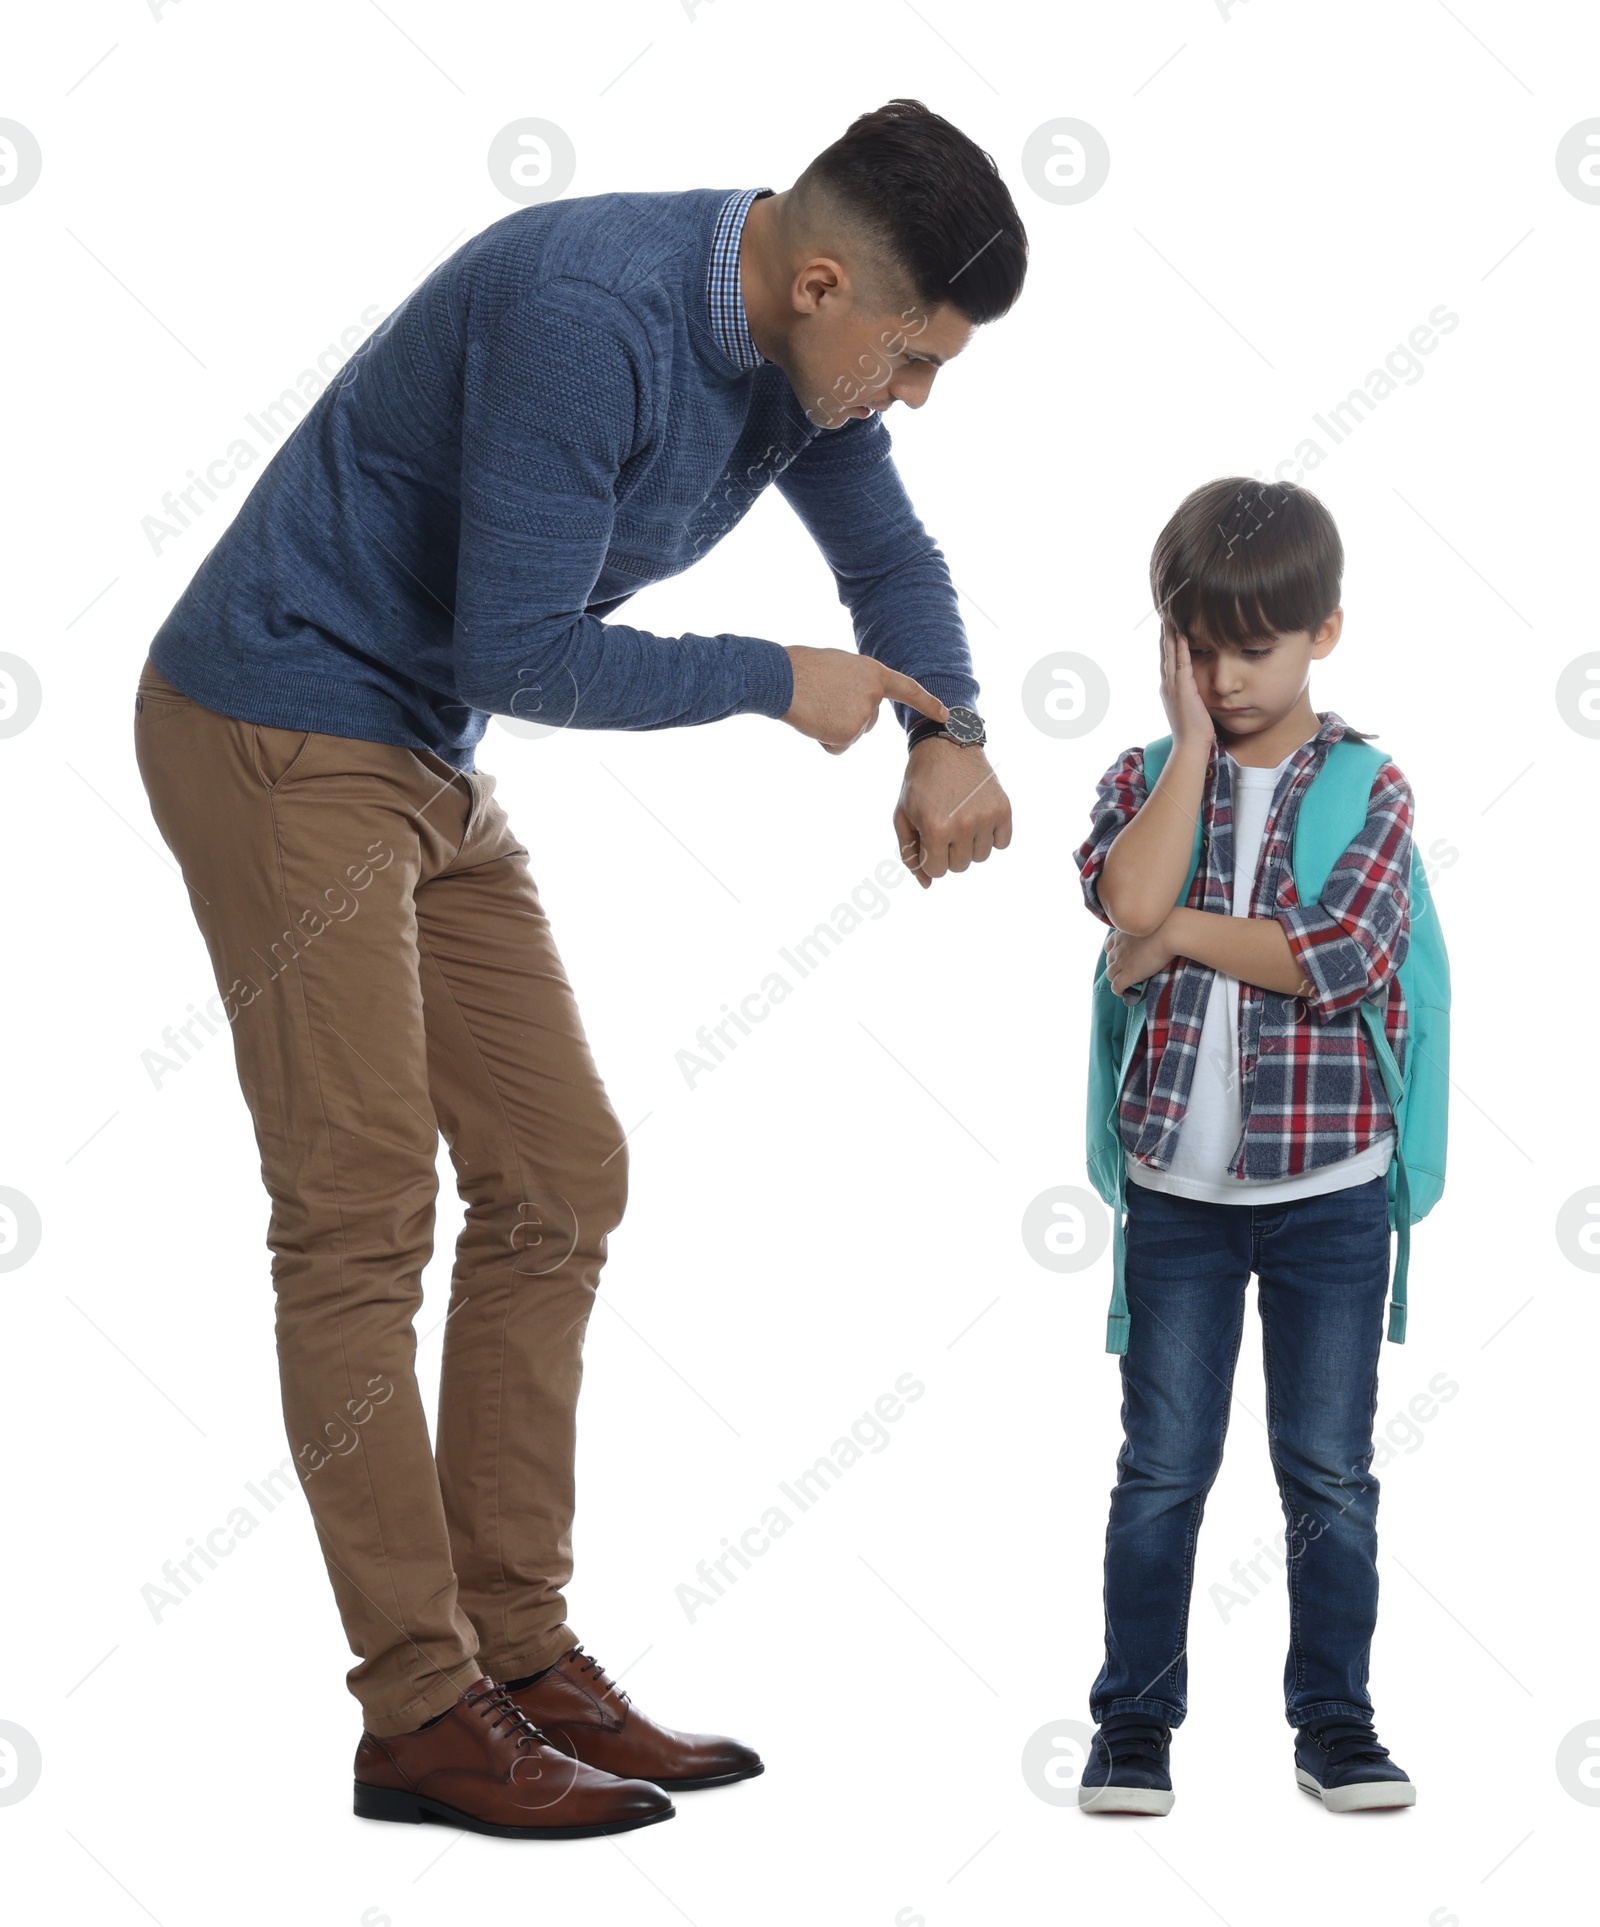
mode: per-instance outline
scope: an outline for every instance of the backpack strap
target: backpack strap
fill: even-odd
[[[1372,785],[1388,754],[1375,745],[1360,743],[1346,736],[1332,745],[1300,801],[1293,839],[1292,871],[1301,904],[1316,903],[1334,866],[1365,824]]]
[[[1377,746],[1344,737],[1334,744],[1302,802],[1295,831],[1293,866],[1297,895],[1303,904],[1317,901],[1336,862],[1364,823],[1372,784],[1388,753]],[[1369,997],[1358,1006],[1362,1022],[1377,1061],[1395,1125],[1394,1194],[1390,1202],[1390,1224],[1398,1234],[1387,1332],[1389,1341],[1403,1344],[1406,1330],[1411,1191],[1404,1153],[1405,1080],[1388,1040],[1380,1005]],[[1315,793],[1317,808],[1307,808]]]
[[[1397,1253],[1391,1293],[1388,1339],[1397,1343],[1404,1343],[1407,1313],[1407,1282],[1411,1215],[1409,1182],[1403,1151],[1405,1082],[1386,1035],[1383,1019],[1375,1002],[1366,998],[1359,1007],[1363,1023],[1378,1060],[1395,1125],[1395,1187],[1393,1223],[1397,1232]]]
[[[1113,1289],[1107,1320],[1106,1353],[1126,1354],[1130,1324],[1126,1293],[1126,1154],[1119,1145],[1119,1155],[1116,1162],[1116,1197],[1113,1206]],[[1146,1027],[1149,1006],[1141,1000],[1125,1031],[1109,1126],[1117,1137],[1121,1095],[1137,1044]],[[1157,782],[1173,745],[1170,733],[1144,746],[1143,765],[1147,798]],[[1175,902],[1184,903],[1198,867],[1202,837],[1201,824],[1196,823],[1188,872]]]
[[[1107,1320],[1106,1353],[1126,1354],[1130,1324],[1126,1293],[1126,1246],[1124,1217],[1126,1193],[1126,1152],[1117,1160],[1116,1197],[1113,1207],[1113,1291]],[[1120,1108],[1121,1094],[1137,1043],[1144,1030],[1147,1017],[1147,1008],[1142,1001],[1136,1014],[1127,1025],[1113,1104],[1112,1123],[1114,1129]]]

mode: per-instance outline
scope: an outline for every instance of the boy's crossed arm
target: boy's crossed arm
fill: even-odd
[[[1177,742],[1155,787],[1120,828],[1105,856],[1097,892],[1114,929],[1107,941],[1108,975],[1116,992],[1153,976],[1180,955],[1262,988],[1307,998],[1315,996],[1315,985],[1295,955],[1284,927],[1273,918],[1248,918],[1171,906],[1186,872],[1205,785],[1210,743],[1194,738]]]
[[[1171,906],[1182,883],[1203,798],[1206,758],[1180,743],[1147,797],[1140,751],[1129,750],[1103,781],[1092,833],[1078,853],[1086,904],[1114,929],[1107,940],[1108,974],[1116,991],[1150,978],[1181,955],[1258,987],[1304,1000],[1310,1014],[1324,1021],[1359,1002],[1391,978],[1404,957],[1409,935],[1406,911],[1412,844],[1410,788],[1396,766],[1387,763],[1374,780],[1364,829],[1337,861],[1318,902],[1250,918]]]
[[[1153,935],[1138,937],[1117,930],[1107,939],[1108,973],[1115,991],[1148,979],[1181,955],[1254,986],[1309,1000],[1317,996],[1316,987],[1294,952],[1282,923],[1271,917],[1247,917],[1175,907]]]

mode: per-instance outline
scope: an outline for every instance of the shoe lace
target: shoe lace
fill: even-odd
[[[573,1649],[573,1657],[579,1664],[580,1672],[592,1675],[594,1683],[601,1689],[603,1695],[613,1695],[621,1706],[627,1706],[630,1702],[628,1693],[622,1689],[608,1676],[600,1662],[592,1655],[586,1653],[581,1645]]]
[[[1336,1718],[1316,1723],[1309,1730],[1313,1739],[1329,1756],[1331,1766],[1342,1767],[1353,1764],[1375,1764],[1389,1758],[1389,1750],[1379,1743],[1373,1725],[1369,1722],[1351,1718]]]
[[[1099,1738],[1113,1764],[1153,1758],[1158,1761],[1167,1743],[1170,1728],[1166,1723],[1150,1716],[1136,1714],[1115,1715],[1101,1723]]]
[[[524,1712],[512,1696],[497,1684],[491,1691],[479,1692],[468,1691],[463,1694],[465,1702],[484,1718],[489,1719],[489,1730],[494,1733],[503,1723],[507,1729],[507,1737],[514,1741],[519,1751],[525,1751],[534,1745],[549,1745],[548,1736]]]

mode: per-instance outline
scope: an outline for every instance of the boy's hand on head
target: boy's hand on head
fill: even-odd
[[[1106,940],[1107,974],[1115,991],[1119,994],[1130,985],[1145,981],[1167,966],[1178,953],[1164,926],[1149,936],[1134,936],[1119,930],[1113,930]]]
[[[1215,732],[1213,721],[1200,694],[1193,672],[1186,636],[1178,633],[1169,622],[1163,621],[1161,631],[1161,698],[1173,737],[1174,749],[1193,741],[1210,744]]]

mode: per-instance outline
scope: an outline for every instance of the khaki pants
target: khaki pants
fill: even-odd
[[[257,726],[210,710],[183,696],[147,661],[136,700],[135,749],[154,819],[181,868],[212,963],[268,1190],[277,1339],[286,1427],[351,1647],[361,1661],[347,1676],[372,1732],[387,1736],[419,1727],[483,1672],[499,1680],[540,1670],[574,1644],[561,1590],[571,1577],[575,1418],[583,1339],[608,1241],[625,1208],[628,1156],[521,847],[493,796],[493,776],[458,772],[432,753],[314,732]],[[422,1272],[431,1255],[441,1130],[466,1204],[445,1327],[435,1454],[413,1370]]]

